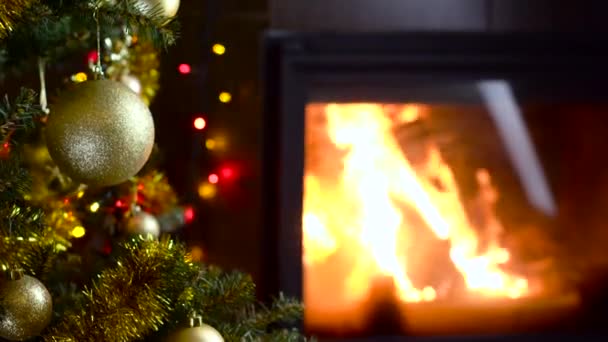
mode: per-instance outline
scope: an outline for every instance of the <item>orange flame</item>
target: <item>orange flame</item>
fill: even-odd
[[[319,107],[324,118],[324,126],[307,127],[307,141],[324,138],[341,154],[338,160],[322,155],[314,161],[317,171],[313,172],[310,167],[312,162],[308,160],[304,181],[305,185],[303,224],[305,270],[327,262],[338,253],[346,253],[351,264],[343,281],[343,294],[349,301],[360,301],[368,297],[371,280],[378,276],[392,276],[401,301],[409,302],[432,301],[438,299],[438,289],[430,285],[414,286],[407,265],[409,250],[416,247],[417,241],[409,235],[411,229],[423,226],[433,232],[437,239],[444,240],[449,244],[449,256],[454,266],[462,276],[469,292],[481,295],[514,298],[529,294],[527,279],[505,272],[501,266],[510,260],[510,253],[500,246],[498,240],[502,227],[492,208],[497,196],[488,171],[478,170],[477,176],[484,213],[484,244],[467,216],[453,172],[443,159],[437,144],[429,143],[417,147],[424,157],[422,162],[411,163],[407,146],[404,152],[392,130],[396,124],[416,122],[421,116],[420,107],[412,105],[404,106],[396,116],[388,116],[384,106],[377,104],[328,104]],[[325,163],[332,164],[325,167],[316,164]],[[427,267],[434,267],[430,261]]]

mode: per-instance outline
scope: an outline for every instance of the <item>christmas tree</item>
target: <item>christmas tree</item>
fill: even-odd
[[[192,259],[183,243],[175,235],[193,216],[192,208],[182,204],[163,173],[158,171],[159,155],[154,142],[154,122],[149,106],[159,87],[159,52],[175,43],[179,28],[176,16],[180,0],[1,0],[0,5],[0,112],[0,324],[0,337],[7,340],[74,341],[298,341],[304,339],[297,330],[285,328],[285,324],[299,319],[302,309],[300,303],[279,294],[269,306],[256,302],[254,282],[247,274],[227,272]],[[67,66],[85,59],[86,71],[66,74]]]

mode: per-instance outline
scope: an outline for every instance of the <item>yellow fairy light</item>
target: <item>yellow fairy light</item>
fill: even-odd
[[[87,80],[88,78],[87,74],[83,72],[79,72],[71,77],[72,81],[73,81],[77,83],[83,82]]]
[[[213,53],[217,55],[223,55],[226,51],[226,47],[223,45],[219,43],[217,43],[213,45],[212,48]]]
[[[208,150],[214,150],[216,147],[216,141],[213,139],[207,139],[205,143],[205,145]]]
[[[194,261],[202,261],[204,257],[204,253],[203,249],[199,246],[193,246],[190,251],[190,258]]]
[[[212,151],[217,150],[224,150],[226,146],[226,141],[225,137],[219,136],[215,136],[217,137],[207,139],[205,142],[205,146],[207,149]]]
[[[215,185],[208,182],[204,182],[199,186],[198,191],[198,193],[201,198],[205,199],[209,199],[213,198],[216,194],[217,193],[217,189]]]
[[[230,93],[228,92],[221,92],[218,97],[221,103],[227,103],[231,101],[232,97]]]
[[[216,136],[215,142],[216,140],[216,148],[219,149],[225,149],[227,143],[226,142],[226,138],[221,136],[217,137]]]
[[[77,197],[78,199],[79,197],[79,199],[83,197],[85,193],[84,190],[82,190],[78,192]]]
[[[71,235],[76,238],[80,238],[84,236],[86,232],[85,228],[82,226],[77,226],[73,228],[71,232]]]
[[[100,207],[100,204],[97,202],[92,203],[89,207],[89,210],[94,213],[97,212]]]

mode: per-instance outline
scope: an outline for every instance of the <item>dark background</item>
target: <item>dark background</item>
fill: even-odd
[[[181,24],[181,37],[176,46],[171,47],[162,55],[161,78],[161,90],[151,106],[157,128],[157,141],[163,153],[164,163],[163,167],[182,199],[198,205],[196,221],[183,232],[190,245],[202,246],[206,261],[228,268],[234,268],[250,273],[257,279],[260,272],[260,176],[261,106],[259,80],[259,38],[268,21],[266,1],[262,0],[182,0],[178,16]],[[236,177],[229,182],[219,182],[217,195],[211,200],[198,199],[197,186],[211,173],[227,165],[234,169]],[[207,151],[204,145],[205,139],[219,134],[227,139],[227,147],[224,152]],[[192,120],[200,114],[207,119],[207,128],[201,132],[193,129]],[[211,53],[213,43],[221,43],[226,46],[226,54],[219,56]],[[232,93],[232,101],[224,104],[217,99],[221,90]],[[186,75],[180,74],[177,69],[180,63],[191,64],[192,72]]]
[[[183,233],[191,245],[202,246],[206,261],[228,268],[236,268],[252,274],[256,282],[260,282],[262,267],[262,227],[261,148],[263,119],[261,97],[261,36],[266,28],[297,31],[363,32],[400,31],[471,31],[494,32],[523,31],[572,31],[584,34],[595,34],[605,31],[603,23],[608,4],[602,1],[539,0],[532,2],[525,0],[502,1],[498,0],[306,0],[182,0],[178,16],[182,26],[181,39],[162,56],[161,90],[152,105],[157,127],[157,140],[165,156],[164,168],[183,199],[198,204],[197,221]],[[228,164],[238,172],[235,181],[219,183],[219,192],[213,200],[199,200],[196,187],[211,173]],[[223,153],[207,151],[204,147],[205,136],[224,135],[229,143]],[[208,127],[201,133],[192,129],[192,120],[200,112],[207,119]],[[211,54],[211,46],[217,42],[224,44],[228,51],[222,56]],[[220,91],[229,91],[234,97],[227,105],[217,100]],[[177,73],[180,62],[192,65],[192,73],[188,75]]]

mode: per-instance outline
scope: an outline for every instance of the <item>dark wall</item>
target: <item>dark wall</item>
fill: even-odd
[[[437,30],[460,31],[589,31],[604,31],[608,5],[605,1],[538,0],[393,0],[270,0],[272,27],[278,29],[305,31],[396,31]]]

